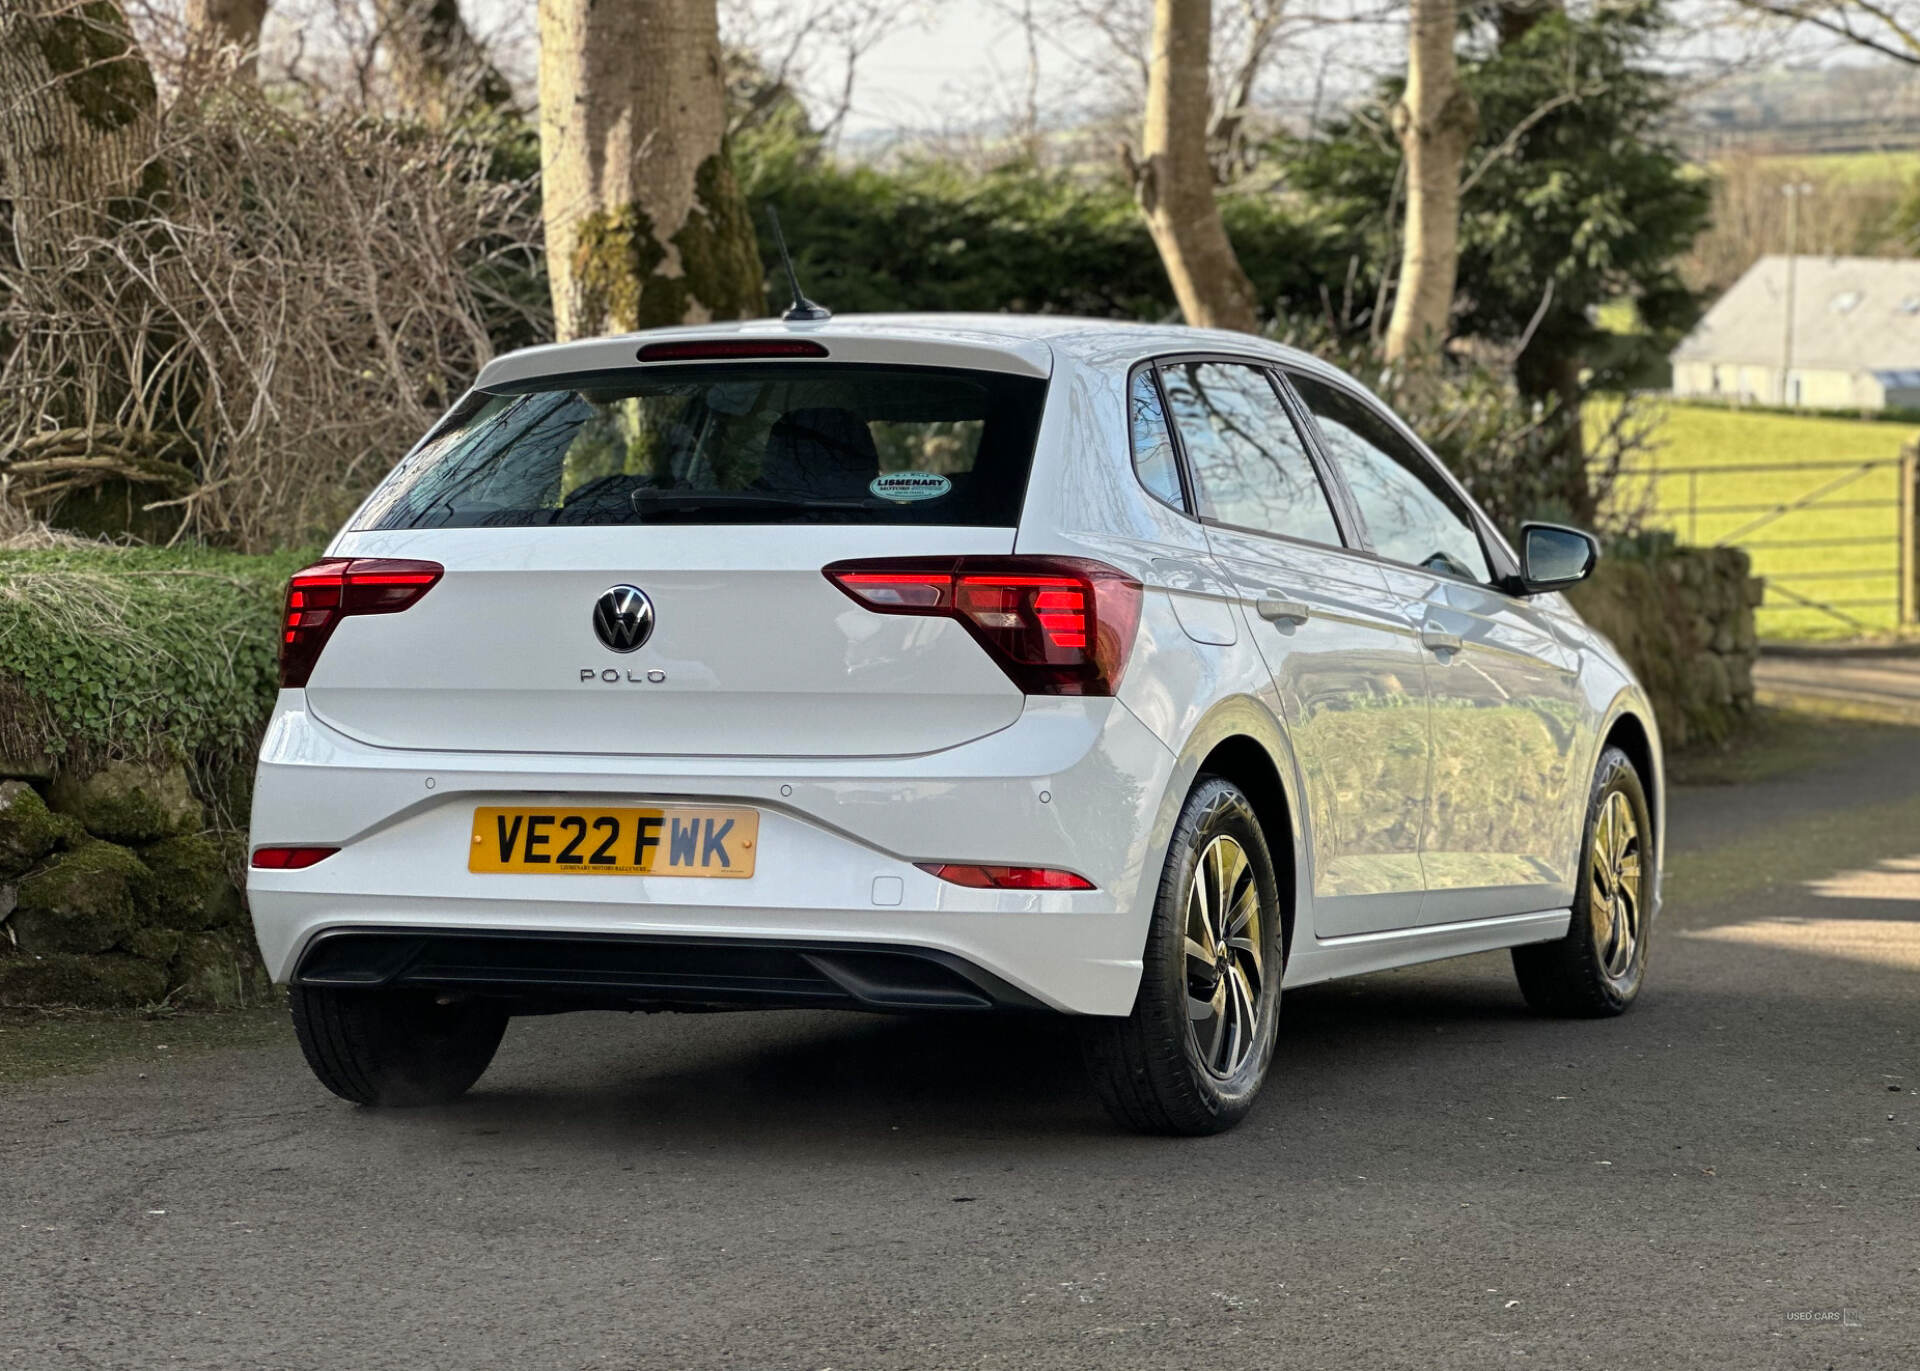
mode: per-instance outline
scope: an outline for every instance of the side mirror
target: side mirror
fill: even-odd
[[[1598,542],[1592,535],[1577,529],[1545,523],[1528,523],[1522,526],[1521,578],[1523,593],[1538,594],[1560,590],[1584,580],[1591,574],[1599,555]]]

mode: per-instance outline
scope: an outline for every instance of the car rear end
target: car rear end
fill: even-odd
[[[308,987],[400,988],[496,1000],[516,1010],[817,1004],[880,1009],[1026,1007],[1125,1014],[1138,981],[1148,833],[1173,759],[1117,699],[1140,611],[1139,582],[1098,560],[1016,555],[1025,492],[1037,466],[1070,460],[1079,433],[1055,383],[1062,361],[1033,340],[867,327],[679,332],[537,350],[502,359],[382,485],[289,594],[281,697],[263,746],[254,802],[249,893],[262,950],[276,979]]]

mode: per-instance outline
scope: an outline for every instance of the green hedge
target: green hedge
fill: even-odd
[[[1017,164],[978,174],[948,162],[918,162],[893,170],[837,166],[812,154],[805,144],[773,136],[743,139],[735,148],[736,165],[749,203],[776,205],[806,293],[838,313],[913,311],[1050,313],[1151,320],[1179,317],[1171,287],[1132,194],[1114,178],[1037,171]],[[1318,315],[1325,307],[1323,284],[1337,301],[1348,266],[1348,250],[1322,226],[1270,194],[1229,192],[1221,198],[1223,217],[1264,319],[1287,313]],[[756,213],[762,259],[769,270],[769,304],[777,311],[787,304],[787,288],[766,216]]]
[[[246,771],[277,692],[277,633],[286,579],[306,558],[301,552],[252,557],[200,549],[98,547],[0,552],[0,757],[19,771],[37,754],[50,761],[173,754],[191,761],[203,776]]]

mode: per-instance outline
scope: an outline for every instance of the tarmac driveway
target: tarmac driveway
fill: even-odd
[[[1524,1012],[1504,956],[1486,956],[1295,993],[1286,1001],[1279,1073],[1246,1126],[1220,1139],[1174,1143],[1117,1134],[1082,1086],[1070,1034],[1053,1024],[906,1021],[800,1014],[566,1018],[515,1022],[496,1066],[461,1106],[412,1114],[358,1112],[319,1091],[291,1045],[129,1065],[0,1095],[0,1366],[279,1368],[1737,1367],[1914,1368],[1920,1357],[1920,734],[1794,781],[1675,794],[1668,906],[1645,999],[1622,1021],[1546,1022]]]
[[[1920,722],[1920,646],[1908,644],[1882,648],[1771,648],[1763,653],[1755,668],[1755,683],[1762,695],[1778,699],[1807,698],[1860,706]]]

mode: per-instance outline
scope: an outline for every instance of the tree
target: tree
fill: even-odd
[[[191,475],[170,459],[173,440],[154,434],[156,409],[182,407],[190,388],[173,384],[166,355],[175,340],[150,322],[154,278],[122,270],[112,251],[114,237],[136,233],[167,190],[167,175],[156,155],[157,88],[150,68],[116,0],[10,0],[0,8],[0,213],[6,213],[12,245],[0,241],[0,291],[19,336],[0,337],[0,375],[0,481],[12,487],[12,499],[46,481],[58,487],[121,481],[174,495]],[[82,383],[37,394],[21,378],[20,354],[36,340],[39,322],[82,318],[103,295],[124,299],[140,324],[128,330],[95,330],[86,343],[103,344],[143,376],[167,376],[139,396],[121,374],[104,376],[81,345],[59,351],[55,364],[64,377],[79,377]]]
[[[1119,180],[1037,169],[1023,158],[986,171],[949,162],[923,161],[892,168],[839,164],[818,155],[819,140],[778,128],[747,130],[735,146],[736,164],[750,203],[775,203],[808,293],[846,312],[932,311],[1048,313],[1147,320],[1162,320],[1178,307],[1139,208]],[[1338,280],[1347,268],[1348,245],[1268,192],[1221,193],[1220,212],[1258,301],[1296,300],[1313,309],[1321,282]],[[762,260],[772,260],[773,240],[762,237]]]
[[[511,108],[512,90],[464,21],[457,0],[375,0],[395,95],[402,111],[435,127],[455,123],[468,112]]]
[[[1385,343],[1386,360],[1404,365],[1412,375],[1436,368],[1448,334],[1457,274],[1461,175],[1465,156],[1478,128],[1473,98],[1458,82],[1454,46],[1458,21],[1453,0],[1411,0],[1406,83],[1392,123],[1404,154],[1406,211],[1399,277]]]
[[[27,269],[59,269],[74,242],[158,187],[162,174],[153,159],[153,128],[159,103],[152,73],[116,0],[9,0],[0,10],[0,199],[11,203],[15,253]]]
[[[1256,325],[1252,287],[1227,236],[1214,194],[1213,173],[1207,156],[1209,52],[1211,32],[1211,0],[1155,0],[1141,157],[1127,159],[1137,198],[1183,314],[1190,325],[1254,332]]]
[[[539,0],[539,86],[544,215],[549,269],[558,337],[750,316],[764,309],[764,281],[752,225],[731,165],[726,129],[726,104],[714,0]]]
[[[1503,46],[1521,40],[1543,18],[1549,14],[1565,12],[1564,0],[1499,0],[1494,9],[1494,23],[1499,43]]]
[[[231,48],[239,53],[238,70],[247,77],[255,75],[261,29],[268,6],[268,0],[186,0],[184,18],[190,49],[197,54],[213,54]]]
[[[1462,271],[1473,286],[1459,322],[1478,336],[1500,336],[1519,344],[1514,370],[1523,395],[1559,406],[1561,454],[1569,477],[1568,503],[1578,506],[1581,485],[1574,473],[1584,459],[1580,413],[1586,392],[1633,388],[1646,367],[1657,363],[1697,318],[1697,299],[1680,278],[1678,262],[1708,223],[1712,182],[1692,171],[1669,138],[1679,94],[1674,82],[1653,67],[1666,24],[1654,4],[1598,10],[1581,20],[1554,13],[1472,65],[1468,77],[1491,131],[1476,152]],[[1607,332],[1594,321],[1598,309],[1615,301],[1631,301],[1640,332],[1625,337]]]
[[[1698,315],[1697,299],[1680,278],[1679,264],[1707,223],[1713,189],[1669,140],[1680,88],[1655,67],[1668,28],[1658,5],[1598,8],[1584,17],[1544,12],[1518,36],[1494,44],[1480,31],[1459,66],[1459,78],[1478,109],[1481,128],[1461,180],[1458,268],[1452,326],[1482,352],[1510,359],[1521,394],[1551,425],[1556,503],[1565,517],[1591,519],[1595,489],[1581,445],[1581,406],[1587,393],[1640,387]],[[1397,146],[1377,133],[1379,120],[1361,113],[1329,124],[1320,138],[1293,149],[1288,181],[1328,226],[1344,225],[1351,257],[1379,261],[1392,238],[1386,211],[1400,166]],[[1630,302],[1638,328],[1625,334],[1606,331],[1594,319],[1601,307]],[[1377,94],[1383,107],[1400,102],[1399,83],[1389,82]]]

